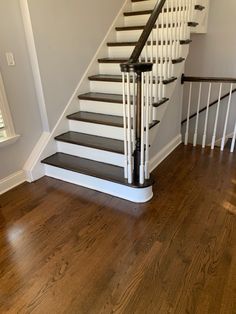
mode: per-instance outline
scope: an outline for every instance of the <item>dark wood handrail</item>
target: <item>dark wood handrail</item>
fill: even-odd
[[[230,95],[230,92],[229,91],[228,93],[224,95],[219,99],[222,100],[226,98]],[[213,106],[218,103],[218,99],[214,101],[209,105],[209,108]],[[197,113],[192,114],[189,118],[189,120],[190,120],[197,116]],[[203,108],[199,111],[199,114],[207,110],[207,106]],[[186,123],[188,119],[187,118],[182,121],[182,125]],[[236,92],[236,88],[232,90],[232,94]]]
[[[182,83],[187,82],[201,82],[218,83],[236,83],[236,78],[232,78],[218,77],[203,77],[185,76],[183,73],[182,78]]]
[[[129,63],[137,63],[144,47],[150,35],[163,8],[166,2],[166,0],[162,0],[159,2],[158,0],[151,15],[136,45],[128,62]]]

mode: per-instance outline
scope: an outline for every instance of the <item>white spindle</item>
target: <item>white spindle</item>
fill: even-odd
[[[185,145],[189,144],[188,143],[189,130],[190,116],[191,105],[192,93],[192,82],[190,83],[189,96],[188,103],[187,118],[186,126],[185,141]]]
[[[158,49],[156,49],[155,54],[156,64],[155,62],[156,72],[155,82],[156,88],[156,103],[160,97],[160,92],[161,94],[160,88],[159,79],[158,75],[159,77],[159,63],[157,62],[159,54],[158,56]],[[159,31],[158,22],[156,25],[156,43],[159,43]]]
[[[233,84],[231,84],[230,87],[230,92],[228,101],[226,114],[224,126],[223,135],[221,145],[221,151],[225,150],[224,149],[225,144],[225,140],[227,129],[228,121],[229,117],[229,113],[230,109],[232,96]]]
[[[235,123],[233,135],[231,146],[230,152],[233,153],[235,148],[236,133],[236,120]]]
[[[133,131],[132,135],[133,149],[134,152],[136,145],[136,77],[135,73],[132,74],[133,86],[132,84],[133,88],[133,101],[132,108],[133,124]]]
[[[222,83],[220,83],[219,94],[217,107],[215,119],[213,134],[212,138],[211,149],[214,149],[215,145],[216,136],[217,128],[218,123],[219,111],[221,100],[222,87]]]
[[[160,99],[162,99],[164,97],[163,92],[163,87],[164,69],[164,10],[162,10],[161,21],[161,30],[160,28],[161,36],[161,50],[160,67]],[[158,62],[158,60],[155,61]]]
[[[128,153],[127,136],[127,124],[126,107],[126,91],[125,93],[126,87],[125,78],[125,74],[126,73],[122,72],[122,80],[123,98],[123,116],[124,134],[124,157],[125,161],[124,168],[124,176],[127,180],[128,176]]]
[[[205,148],[206,144],[206,140],[207,130],[208,123],[209,109],[211,95],[212,85],[210,82],[208,92],[207,104],[206,113],[204,126],[204,130],[202,144],[202,148]]]
[[[126,74],[127,86],[127,121],[128,119],[127,128],[127,134],[128,152],[128,183],[130,183],[130,185],[133,181],[132,172],[132,137],[131,114],[131,102],[130,83],[130,73],[128,73]]]
[[[146,89],[146,95],[145,108],[146,110],[145,115],[145,121],[146,133],[146,137],[145,144],[146,142],[145,159],[145,178],[148,179],[149,179],[149,116],[150,112],[149,108],[151,108],[151,104],[149,96],[149,89],[147,84]],[[149,72],[148,71],[146,75],[148,82],[149,80]]]
[[[193,143],[194,148],[197,144],[198,129],[199,119],[199,113],[200,109],[201,97],[202,87],[202,83],[200,83],[199,86],[198,102],[197,109],[196,121],[195,126],[195,130],[193,142]]]
[[[145,149],[144,144],[144,109],[146,92],[144,78],[144,73],[142,73],[142,84],[141,82],[142,88],[141,86],[142,92],[141,109],[141,150],[140,167],[140,184],[143,184],[144,182],[144,153]],[[147,76],[145,79],[147,80]]]

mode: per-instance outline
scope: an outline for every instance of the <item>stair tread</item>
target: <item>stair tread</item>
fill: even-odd
[[[98,59],[98,62],[101,63],[119,63],[119,64],[128,62],[129,59],[127,58],[113,58],[105,57],[107,58],[102,58]],[[159,64],[161,60],[161,59],[160,57],[158,60]],[[143,57],[142,62],[145,62],[145,58],[144,59]],[[156,63],[156,61],[154,58],[153,63]],[[166,59],[167,58],[163,58],[164,62]],[[147,61],[150,62],[150,59]],[[168,62],[168,57],[167,60]]]
[[[152,185],[152,180],[146,181],[144,185],[134,184],[130,185],[124,177],[124,168],[108,164],[87,159],[74,156],[62,153],[57,153],[43,160],[42,163],[48,165],[82,174],[94,177],[113,182],[124,185],[142,188]]]
[[[87,92],[89,93],[82,94],[77,97],[81,100],[95,101],[104,102],[123,104],[123,96],[118,94],[111,94],[101,93]],[[176,80],[176,78],[170,78],[169,80],[170,82]],[[162,99],[164,100],[160,100],[160,102],[164,101],[165,100],[166,102],[166,98]],[[169,83],[165,81],[165,85]],[[132,103],[132,98],[131,100],[131,105]]]
[[[132,41],[134,42],[108,42],[107,45],[109,47],[130,46],[136,46],[138,42],[136,41]],[[159,41],[158,40],[158,45],[161,45],[162,42],[165,46],[166,44],[170,45],[170,41],[166,42],[165,39],[163,42]],[[154,42],[152,44],[151,41],[148,41],[147,44],[149,46],[153,44],[154,46],[156,45],[156,41],[152,41]]]
[[[96,149],[122,154],[124,153],[124,142],[120,140],[110,139],[103,137],[85,134],[71,131],[69,131],[54,138],[58,141],[77,145],[84,146]]]
[[[124,26],[116,27],[115,30],[118,31],[129,31],[138,30],[142,30],[147,26],[145,25],[138,25],[134,26]],[[192,26],[193,27],[198,25],[198,23],[196,22],[188,22],[188,26]],[[159,23],[158,28],[162,28],[162,25],[160,24]],[[166,24],[163,24],[164,28],[166,28]],[[174,27],[175,27],[175,24],[171,25]],[[156,27],[157,26],[154,26],[154,30]],[[170,24],[167,25],[171,26]]]
[[[73,120],[91,123],[97,124],[101,124],[111,126],[123,128],[123,117],[119,116],[117,116],[102,114],[87,112],[79,111],[81,112],[77,112],[66,117],[70,120]],[[149,126],[150,129],[159,123],[159,121],[153,121]]]
[[[116,75],[102,74],[99,74],[91,76],[88,79],[91,81],[95,81],[112,82],[122,82],[122,75]],[[164,83],[166,85],[176,80],[178,78],[174,77],[172,77],[165,80]],[[153,77],[153,83],[155,83],[155,77]],[[131,82],[133,81],[131,76]],[[120,99],[122,100],[122,95]]]
[[[148,9],[148,10],[132,11],[128,11],[123,13],[123,14],[126,18],[128,16],[132,16],[143,15],[152,14],[153,10],[154,9]],[[177,10],[177,9],[175,6],[172,11],[172,8],[169,8],[169,12],[176,12]],[[164,13],[168,12],[167,11],[167,8],[164,8]],[[183,11],[184,7],[182,6],[180,7],[181,11]],[[196,7],[200,7],[198,6],[197,6],[194,8],[199,10],[200,9]]]

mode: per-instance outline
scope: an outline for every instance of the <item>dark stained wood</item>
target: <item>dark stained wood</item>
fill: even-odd
[[[102,63],[116,63],[120,64],[125,63],[129,61],[127,58],[101,58],[97,60],[99,61],[97,62]],[[153,63],[156,63],[156,59],[154,57]],[[145,62],[145,59],[144,58],[140,61]],[[161,59],[159,57],[158,62],[159,64]],[[148,59],[148,63],[150,61],[149,57]],[[165,62],[165,58],[163,58],[164,60]],[[167,59],[168,61],[168,58]]]
[[[166,160],[162,163],[154,173],[157,182],[154,186],[154,198],[147,204],[135,204],[104,194],[46,177],[32,184],[25,183],[0,197],[0,313],[90,314],[130,313],[141,314],[165,314],[169,313],[182,314],[234,314],[236,307],[236,174],[236,155],[225,152],[196,149],[181,146]]]
[[[68,116],[66,117],[70,120],[73,120],[91,123],[98,124],[107,125],[116,127],[123,128],[123,117],[119,116],[108,115],[95,113],[85,112],[80,111],[80,112],[75,113]],[[159,123],[159,121],[153,121],[149,126],[150,129]]]
[[[203,77],[191,76],[187,76],[183,75],[182,78],[182,82],[200,82],[223,83],[236,83],[236,78],[222,77]]]
[[[77,145],[84,146],[96,149],[112,152],[120,154],[124,154],[124,142],[119,140],[111,139],[110,139],[103,137],[91,135],[70,131],[68,132],[63,134],[56,137],[55,139],[60,142],[63,142]]]
[[[122,95],[116,94],[99,93],[91,92],[87,92],[89,93],[82,94],[77,97],[81,100],[97,101],[104,102],[105,102],[121,104],[123,103],[123,100]]]
[[[128,31],[139,30],[143,30],[145,27],[145,25],[138,25],[136,26],[127,26],[115,27],[116,31]],[[195,25],[195,27],[199,24],[196,22],[188,22],[188,26],[194,27]],[[165,29],[167,25],[165,24],[164,23],[164,27]],[[168,28],[169,27],[171,27],[171,24],[168,24]],[[162,28],[162,25],[159,25],[159,28]],[[173,24],[172,27],[175,27],[175,24]],[[154,30],[156,27],[157,26],[154,26]]]
[[[88,78],[90,81],[94,81],[111,82],[122,82],[122,76],[120,75],[112,75],[102,74],[98,74],[96,75],[91,76]],[[163,81],[163,84],[167,85],[174,82],[176,79],[177,81],[177,77],[172,77]],[[156,79],[157,78],[153,77],[153,84],[155,84]],[[119,95],[121,100],[121,104],[123,101],[122,95]],[[133,78],[131,75],[130,81],[133,82]],[[114,98],[117,99],[117,97]],[[158,82],[160,81],[159,79]]]
[[[70,155],[62,153],[57,153],[43,160],[42,163],[59,168],[90,176],[109,181],[120,184],[139,188],[143,188],[152,185],[153,181],[147,179],[143,185],[138,184],[134,184],[130,185],[126,179],[124,179],[124,168],[104,163],[91,160]]]
[[[109,47],[117,47],[132,46],[136,46],[137,44],[137,42],[108,42],[107,45]],[[153,41],[153,43],[150,41],[148,41],[147,44],[149,46],[153,44],[154,45],[156,45],[156,41]],[[163,41],[163,46],[164,45],[168,44],[169,46],[170,42],[171,41],[165,42],[167,41]],[[161,41],[158,41],[158,45],[161,45],[162,43]]]

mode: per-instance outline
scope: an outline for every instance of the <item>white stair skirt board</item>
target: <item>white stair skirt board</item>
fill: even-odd
[[[95,190],[101,192],[136,203],[144,203],[150,200],[153,196],[152,186],[145,188],[134,188],[109,181],[90,176],[59,168],[47,165],[45,165],[45,172],[47,176],[78,185]]]
[[[104,161],[108,164],[116,165],[117,166],[124,167],[124,156],[125,155],[112,152],[101,150],[83,146],[67,143],[62,142],[58,142],[57,145],[58,148],[57,151],[60,152],[71,155],[79,157],[96,161],[100,162],[104,162]]]
[[[24,171],[22,170],[17,172],[16,172],[9,176],[0,180],[0,195],[10,190],[26,181],[26,176]]]

